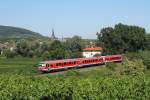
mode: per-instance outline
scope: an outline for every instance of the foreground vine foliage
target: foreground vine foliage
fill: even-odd
[[[104,77],[94,77],[96,78],[88,77],[45,77],[39,78],[31,77],[20,75],[11,75],[13,76],[5,75],[0,75],[0,100],[46,100],[44,99],[51,100],[89,100],[118,99],[140,99],[138,100],[145,99],[150,99],[150,78],[147,77],[143,75],[141,76],[134,76]]]

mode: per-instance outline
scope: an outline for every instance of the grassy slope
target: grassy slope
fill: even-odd
[[[1,26],[0,24],[0,39],[5,39],[9,38],[7,39],[20,38],[28,38],[26,39],[31,38],[42,38],[43,36],[38,33],[30,31],[30,30],[25,29],[16,27],[6,26]]]
[[[40,61],[40,59],[33,59],[35,58],[31,59],[27,58],[22,58],[8,59],[2,58],[4,59],[0,59],[0,74],[11,73],[16,74],[20,73],[27,74],[31,74],[36,72],[36,68],[34,67],[32,67]]]

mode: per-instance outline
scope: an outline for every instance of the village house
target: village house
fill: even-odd
[[[15,49],[16,45],[15,44],[11,44],[7,42],[5,43],[0,43],[0,55],[2,55],[4,50],[6,49],[10,49],[8,50],[13,51]]]
[[[96,55],[101,55],[102,54],[102,50],[104,50],[100,47],[91,47],[83,49],[83,54],[82,52],[83,56],[84,57],[86,58],[93,57]]]

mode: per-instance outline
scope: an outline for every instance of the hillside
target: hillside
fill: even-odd
[[[6,39],[4,38],[8,39],[9,37],[9,39],[18,38],[29,38],[27,39],[34,38],[42,38],[43,36],[38,33],[30,31],[30,30],[25,29],[16,27],[6,26],[1,26],[0,24],[0,38],[2,39]]]

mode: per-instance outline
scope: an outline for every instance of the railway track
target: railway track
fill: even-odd
[[[61,75],[67,73],[67,72],[72,70],[75,71],[80,72],[84,72],[94,70],[96,70],[100,68],[104,68],[106,66],[104,65],[95,65],[91,66],[86,67],[88,66],[85,67],[77,68],[72,68],[61,70],[54,71],[45,73],[41,73],[33,76],[36,77],[49,76],[54,76]]]

